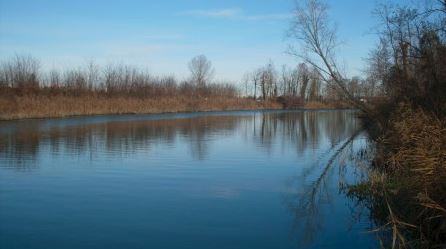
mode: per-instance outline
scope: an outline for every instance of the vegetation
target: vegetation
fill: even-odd
[[[366,184],[382,190],[378,192],[372,191],[366,199],[373,198],[371,207],[376,215],[376,210],[385,210],[376,216],[385,230],[390,227],[393,235],[391,243],[392,247],[407,248],[443,248],[446,244],[446,100],[446,42],[445,38],[446,2],[438,2],[438,7],[421,10],[405,6],[380,6],[376,12],[382,20],[385,28],[380,31],[381,43],[372,56],[375,62],[370,74],[380,79],[390,100],[377,108],[384,121],[382,131],[377,134],[377,152],[374,164],[375,175],[384,173],[383,177],[373,177]],[[384,202],[387,209],[382,209]]]
[[[193,58],[188,65],[191,74],[189,79],[180,82],[172,76],[158,77],[138,68],[125,65],[109,65],[104,67],[91,63],[84,68],[70,69],[64,71],[52,70],[48,72],[40,70],[39,61],[31,56],[17,55],[0,65],[0,119],[59,117],[78,115],[177,112],[249,109],[307,108],[311,109],[322,108],[342,108],[351,107],[346,98],[332,91],[330,87],[325,88],[316,68],[310,68],[303,63],[294,69],[283,66],[280,77],[272,62],[245,77],[244,86],[240,88],[230,83],[217,83],[213,82],[214,69],[211,62],[203,55]],[[365,96],[366,92],[358,91],[357,98]]]
[[[351,93],[351,99],[335,89],[337,88],[325,79],[319,68],[310,64],[304,62],[299,64],[294,68],[283,65],[280,72],[276,69],[273,63],[269,61],[266,65],[246,74],[244,78],[244,84],[243,89],[244,95],[256,99],[260,98],[262,100],[277,99],[287,108],[299,107],[305,105],[305,108],[318,106],[329,107],[352,107],[351,100],[358,102],[362,99],[367,99],[373,102],[376,97],[381,96],[378,90],[372,90],[368,81],[362,80],[357,77],[350,79],[344,79],[347,83],[346,87]]]
[[[385,4],[379,6],[375,12],[382,22],[378,30],[380,41],[376,49],[371,52],[368,62],[367,76],[364,80],[370,87],[369,92],[381,91],[384,97],[372,104],[359,101],[351,87],[353,80],[347,80],[338,69],[336,61],[336,32],[328,17],[328,8],[321,0],[307,0],[305,5],[298,6],[289,36],[298,40],[305,51],[290,50],[296,55],[317,69],[324,81],[353,104],[363,111],[364,123],[374,142],[376,152],[369,178],[364,182],[348,188],[348,194],[370,209],[372,217],[378,226],[376,230],[381,235],[383,248],[444,248],[446,244],[446,80],[446,1],[441,0],[431,1],[423,8]]]
[[[86,68],[70,69],[63,72],[55,70],[44,72],[39,71],[39,61],[31,56],[18,55],[0,65],[0,119],[34,118],[39,117],[59,117],[77,115],[176,112],[230,110],[245,109],[282,108],[281,104],[274,101],[264,101],[260,102],[241,96],[238,89],[234,85],[227,83],[215,83],[211,81],[213,71],[211,62],[203,56],[194,57],[189,64],[191,79],[179,83],[173,76],[156,77],[138,68],[124,65],[109,65],[103,68],[91,63]]]

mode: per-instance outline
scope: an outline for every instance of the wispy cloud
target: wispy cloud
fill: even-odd
[[[195,10],[185,11],[178,14],[186,16],[207,17],[224,17],[224,18],[237,16],[241,13],[241,9],[237,8],[226,8],[224,9],[217,9],[199,10]]]
[[[222,8],[224,9],[219,9],[197,10],[191,10],[178,13],[180,15],[185,16],[200,17],[223,18],[228,18],[241,20],[256,21],[286,20],[289,19],[293,16],[291,13],[273,13],[253,15],[248,14],[244,13],[241,8]]]

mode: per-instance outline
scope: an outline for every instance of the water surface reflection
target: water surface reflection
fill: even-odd
[[[130,122],[114,121],[72,126],[68,125],[58,125],[57,119],[50,127],[45,121],[33,120],[22,126],[18,125],[13,129],[9,129],[0,133],[0,154],[3,158],[10,159],[12,165],[22,165],[26,161],[31,161],[37,159],[39,153],[44,153],[49,151],[53,154],[62,154],[79,155],[89,153],[93,160],[97,153],[107,153],[111,156],[130,156],[138,151],[144,150],[149,153],[152,146],[161,144],[173,146],[179,140],[187,141],[192,156],[198,160],[205,159],[210,141],[226,134],[240,134],[247,140],[268,151],[272,150],[276,142],[286,146],[293,146],[298,154],[302,155],[306,150],[318,149],[318,145],[328,139],[329,144],[333,145],[349,136],[357,127],[356,121],[351,118],[352,112],[279,112],[253,113],[233,115],[205,115],[192,118],[149,120],[142,120]]]
[[[361,134],[353,111],[281,111],[132,116],[121,116],[3,122],[0,126],[0,219],[5,221],[0,226],[0,244],[10,248],[78,248],[125,247],[172,248],[298,248],[304,245],[309,248],[371,248],[374,242],[371,236],[363,233],[369,224],[364,220],[352,223],[350,201],[339,193],[342,184],[357,181],[362,177],[352,156],[363,148],[365,137]]]

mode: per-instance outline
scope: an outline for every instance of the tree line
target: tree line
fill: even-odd
[[[334,87],[331,79],[325,80],[318,68],[307,63],[300,63],[294,67],[283,65],[280,70],[277,70],[271,61],[265,65],[245,74],[243,81],[243,85],[242,90],[245,96],[263,100],[270,99],[274,99],[278,97],[284,97],[301,99],[303,101],[318,101],[325,100],[334,101],[347,99],[345,95]],[[363,78],[356,76],[349,79],[344,79],[346,89],[351,93],[353,98],[358,99],[375,97],[383,95],[382,86],[367,78]]]
[[[240,85],[228,83],[217,83],[213,80],[215,71],[210,60],[203,55],[192,58],[188,64],[190,75],[188,79],[179,81],[174,76],[156,76],[138,67],[120,64],[110,64],[102,67],[92,62],[83,67],[74,69],[42,71],[39,60],[29,55],[15,55],[0,64],[0,88],[6,93],[22,95],[37,94],[60,94],[77,96],[91,94],[109,96],[153,97],[199,96],[245,97],[257,100],[275,100],[279,98],[294,99],[300,106],[306,101],[334,101],[345,100],[345,97],[323,79],[319,70],[315,67],[306,63],[301,63],[293,67],[283,65],[279,71],[271,60],[265,65],[245,74]],[[370,84],[371,80],[354,77],[348,81],[348,88],[356,98],[379,96],[382,92],[379,86]]]
[[[137,97],[158,97],[186,95],[191,96],[207,96],[238,97],[239,93],[237,87],[229,83],[217,83],[213,81],[213,70],[212,63],[203,55],[195,57],[188,64],[191,75],[187,80],[179,81],[174,76],[155,76],[147,71],[133,66],[118,64],[112,64],[102,67],[93,63],[76,69],[41,71],[39,60],[29,55],[16,55],[0,64],[0,87],[4,93],[21,95],[38,94],[60,94],[77,96],[82,95],[124,96]]]

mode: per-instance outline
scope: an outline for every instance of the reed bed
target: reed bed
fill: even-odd
[[[371,215],[378,225],[374,231],[379,232],[385,248],[445,248],[446,234],[446,118],[441,118],[420,108],[416,109],[401,104],[390,116],[384,133],[380,135],[376,141],[376,153],[374,161],[374,166],[367,180],[350,188],[348,193],[367,206],[371,211]]]
[[[138,114],[155,113],[178,112],[212,111],[235,110],[272,109],[278,109],[283,107],[279,103],[271,101],[258,102],[251,99],[234,97],[221,97],[217,96],[209,97],[200,97],[182,96],[153,98],[117,97],[93,96],[48,96],[31,95],[27,96],[6,96],[0,97],[0,119],[5,120],[31,118],[66,117],[68,116],[87,115],[120,114]]]

